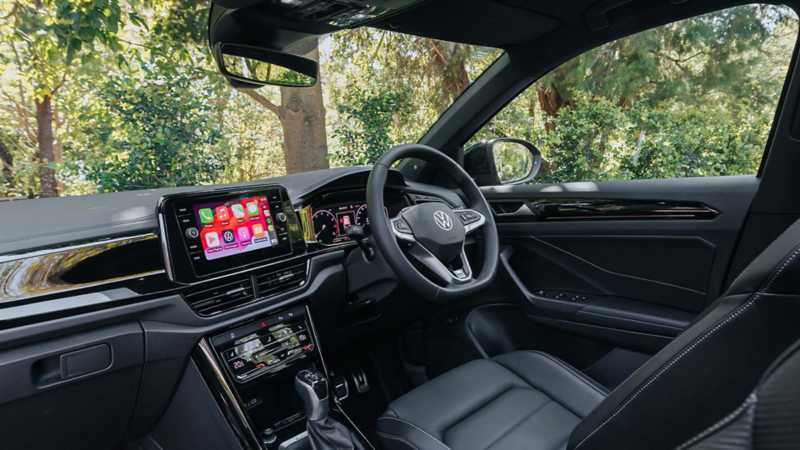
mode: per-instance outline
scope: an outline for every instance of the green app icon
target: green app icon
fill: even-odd
[[[268,231],[271,232],[275,231],[274,230],[274,227],[271,225],[268,226]]]
[[[209,208],[204,208],[199,210],[199,214],[201,222],[204,224],[208,223],[213,222],[214,219],[212,210]]]
[[[249,202],[246,204],[247,210],[249,215],[253,216],[259,214],[259,212],[257,204],[253,202]]]

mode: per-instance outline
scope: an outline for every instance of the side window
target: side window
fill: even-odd
[[[475,140],[503,137],[520,138],[534,143],[542,152],[542,166],[535,182],[550,183],[756,174],[759,166],[798,35],[798,17],[787,6],[747,5],[724,10],[666,25],[614,41],[585,53],[559,66],[523,92],[476,134]]]

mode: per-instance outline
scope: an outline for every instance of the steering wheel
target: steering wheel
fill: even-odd
[[[384,258],[400,279],[420,296],[438,303],[446,303],[478,293],[490,286],[496,275],[499,251],[499,240],[495,223],[489,206],[481,192],[470,176],[455,161],[436,149],[420,144],[408,144],[392,148],[378,159],[369,176],[366,195],[367,209],[375,244]],[[450,208],[446,203],[433,202],[405,207],[395,218],[389,218],[384,212],[384,190],[390,168],[397,160],[414,157],[436,165],[447,173],[468,199],[465,207]],[[466,236],[480,229],[483,235],[483,267],[481,273],[475,278],[464,251]]]

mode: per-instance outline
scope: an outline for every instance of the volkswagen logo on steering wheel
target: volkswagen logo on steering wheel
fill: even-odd
[[[445,213],[441,211],[436,211],[434,214],[434,218],[437,225],[442,229],[446,231],[452,229],[453,223],[450,217]]]

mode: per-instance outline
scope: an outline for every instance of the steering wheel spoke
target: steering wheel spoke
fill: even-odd
[[[477,230],[486,224],[486,219],[484,215],[474,210],[458,208],[453,211],[460,220],[465,229],[466,234],[470,234]]]
[[[424,268],[428,277],[440,284],[444,286],[453,285],[462,285],[471,282],[473,278],[471,268],[465,253],[463,250],[454,261],[446,265],[443,263],[421,244],[417,242],[409,245],[405,252]]]

